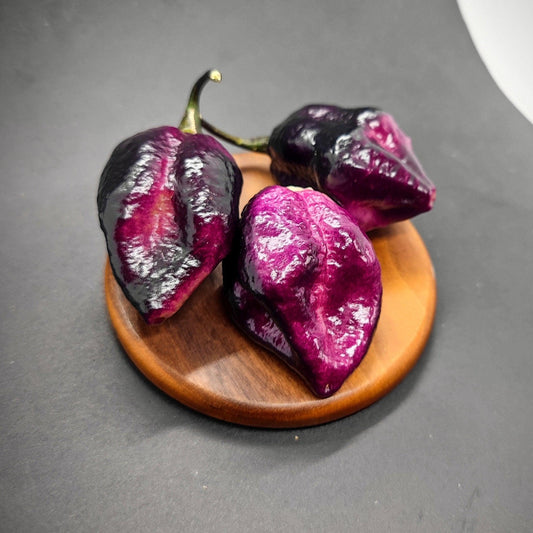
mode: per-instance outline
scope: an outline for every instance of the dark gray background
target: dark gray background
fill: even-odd
[[[129,1],[3,1],[0,6],[1,202],[0,530],[25,532],[92,531],[437,531],[524,532],[533,530],[532,399],[533,128],[499,92],[476,53],[454,1],[386,1]],[[125,137],[151,126],[178,123],[193,79],[212,66],[223,71],[224,83],[205,88],[202,113],[219,126],[246,136],[266,134],[290,112],[307,102],[330,102],[348,106],[374,104],[389,110],[412,138],[418,156],[439,190],[435,210],[414,220],[435,262],[439,296],[434,332],[420,362],[402,384],[380,402],[349,418],[319,427],[295,430],[256,430],[215,421],[187,409],[158,391],[131,365],[110,328],[103,296],[104,240],[97,223],[95,196],[99,174],[113,147]]]

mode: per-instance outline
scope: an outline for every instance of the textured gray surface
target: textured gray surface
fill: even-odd
[[[184,1],[122,2],[61,0],[43,2],[3,1],[0,7],[1,185],[0,210],[1,259],[0,462],[0,530],[30,532],[87,531],[458,531],[524,532],[533,530],[532,316],[533,210],[533,128],[497,90],[476,54],[453,1],[406,0],[385,4],[367,1]],[[95,196],[99,173],[113,146],[123,138],[146,127],[177,122],[193,78],[211,66],[222,70],[224,83],[205,88],[203,114],[221,127],[245,135],[263,135],[297,106],[315,101],[352,105],[376,104],[390,111],[413,139],[417,154],[439,190],[435,210],[415,220],[433,258],[438,279],[439,299],[434,333],[417,368],[388,397],[354,416],[324,426],[294,431],[268,431],[232,426],[194,413],[161,393],[136,372],[116,340],[108,321],[103,296],[104,241],[97,224]]]

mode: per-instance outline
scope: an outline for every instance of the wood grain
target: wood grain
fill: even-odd
[[[381,398],[403,379],[415,364],[423,350],[432,328],[436,304],[436,283],[431,259],[421,238],[412,223],[406,221],[372,232],[371,238],[382,267],[383,295],[382,313],[370,348],[362,362],[337,393],[326,399],[317,399],[293,372],[271,354],[244,337],[228,319],[221,296],[221,271],[220,266],[206,279],[176,315],[160,326],[148,326],[123,295],[107,264],[105,274],[106,300],[112,324],[122,345],[133,362],[148,379],[176,400],[204,414],[233,423],[261,427],[300,427],[320,424],[352,414]],[[254,193],[272,182],[268,156],[250,153],[235,156],[246,180],[241,200],[241,208]]]

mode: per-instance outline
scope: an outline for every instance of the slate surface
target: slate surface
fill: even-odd
[[[0,530],[9,532],[108,531],[317,531],[461,531],[524,532],[533,530],[532,316],[533,210],[533,128],[500,93],[475,52],[454,1],[405,0],[391,3],[341,1],[196,1],[5,1],[0,5],[0,139],[1,318],[0,323]],[[104,241],[97,224],[95,198],[98,176],[112,148],[124,137],[147,127],[178,122],[193,78],[211,66],[222,70],[224,83],[205,89],[203,114],[222,128],[248,136],[264,134],[302,103],[376,104],[390,111],[413,139],[415,150],[439,190],[435,210],[414,220],[433,257],[438,280],[439,298],[434,333],[418,366],[389,396],[361,413],[328,425],[294,431],[265,431],[224,424],[190,411],[158,391],[132,367],[109,325],[103,297]]]

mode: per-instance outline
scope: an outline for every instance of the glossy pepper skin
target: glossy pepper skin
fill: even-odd
[[[363,230],[367,231],[413,217],[431,209],[435,198],[435,187],[427,177],[413,152],[410,139],[401,131],[392,116],[376,108],[345,109],[326,105],[308,105],[297,111],[274,129],[270,137],[268,151],[272,159],[271,172],[282,185],[310,186],[326,193],[348,210],[355,218]]]
[[[399,221],[411,218],[432,208],[436,194],[435,187],[426,175],[413,151],[410,139],[400,129],[391,115],[373,107],[348,109],[330,105],[312,104],[303,107],[292,114],[272,131],[272,135],[248,140],[230,135],[204,121],[205,127],[226,140],[244,148],[269,154],[272,160],[271,171],[278,183],[285,186],[292,185],[314,188],[327,194],[350,212],[365,232]]]
[[[224,262],[224,289],[233,319],[246,334],[273,352],[304,378],[313,392],[320,397],[327,397],[336,392],[361,361],[368,349],[380,314],[382,291],[380,266],[370,241],[347,212],[325,195],[311,189],[292,190],[281,186],[271,186],[258,193],[244,209],[234,251]]]
[[[435,188],[424,172],[413,151],[410,139],[401,131],[392,116],[376,108],[368,107],[349,109],[326,105],[308,105],[297,111],[275,128],[269,140],[268,151],[272,159],[271,172],[282,185],[296,185],[313,187],[328,194],[352,214],[362,229],[367,231],[413,217],[432,208],[435,197]]]
[[[115,277],[129,300],[149,324],[159,323],[174,314],[201,282],[229,252],[238,220],[238,202],[242,185],[242,175],[233,158],[219,142],[211,136],[198,133],[195,125],[184,119],[180,128],[166,126],[154,128],[137,134],[120,143],[114,150],[101,175],[97,199],[100,224],[105,235],[110,262]],[[213,75],[212,71],[203,76],[196,85],[194,109],[202,86]]]

